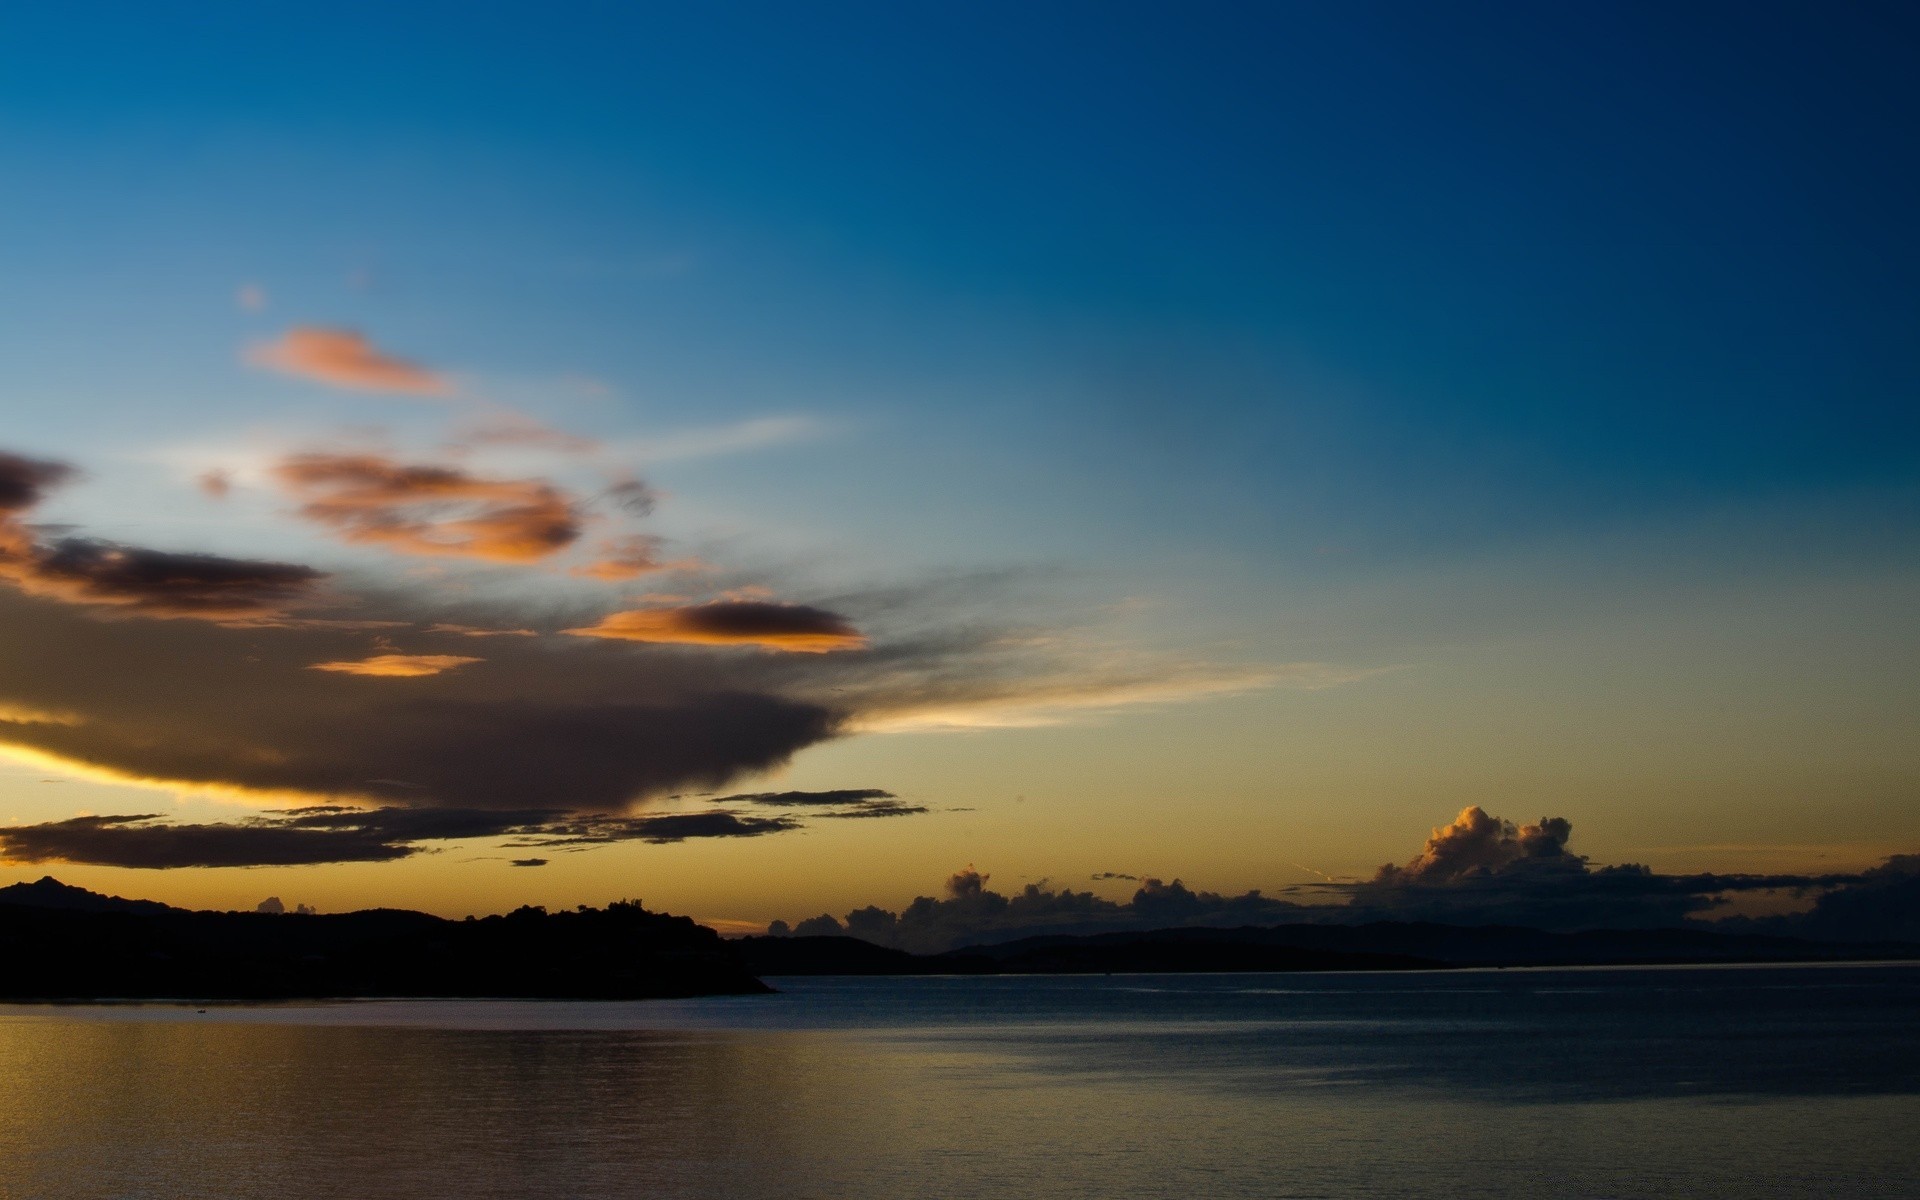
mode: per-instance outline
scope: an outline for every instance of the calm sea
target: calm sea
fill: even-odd
[[[645,1003],[389,1002],[233,1007],[0,1007],[0,1197],[354,1198],[643,1197],[1908,1197],[1920,1195],[1920,966],[1777,967],[1367,974],[776,980],[781,996]]]

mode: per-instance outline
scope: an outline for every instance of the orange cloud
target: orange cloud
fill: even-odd
[[[414,655],[393,653],[373,656],[362,660],[335,661],[312,664],[310,669],[374,677],[412,678],[437,675],[465,665],[485,660],[475,657],[451,655]]]
[[[641,575],[689,564],[664,562],[659,555],[662,539],[652,535],[635,535],[602,545],[604,556],[591,563],[572,568],[570,574],[611,582],[627,581]]]
[[[277,340],[251,347],[245,359],[254,365],[347,389],[439,396],[453,395],[455,388],[442,376],[418,365],[381,352],[363,335],[355,331],[312,327],[294,327]]]
[[[306,499],[301,514],[329,527],[348,542],[382,545],[397,552],[420,555],[466,557],[505,562],[539,561],[574,542],[580,534],[581,520],[570,495],[538,479],[489,479],[448,467],[402,464],[377,454],[301,454],[285,458],[273,471],[280,484]]]
[[[868,640],[840,615],[810,606],[759,601],[717,601],[693,606],[631,610],[609,614],[594,626],[564,631],[577,636],[656,643],[725,646],[754,646],[777,651],[820,653],[865,648]]]

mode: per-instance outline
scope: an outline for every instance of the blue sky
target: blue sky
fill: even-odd
[[[1914,549],[1919,236],[1914,14],[1898,5],[1047,5],[926,6],[70,5],[9,13],[1,41],[0,343],[12,449],[81,462],[94,481],[58,512],[114,536],[252,554],[289,535],[179,499],[153,453],[342,425],[430,426],[444,412],[254,371],[242,351],[296,324],[347,327],[497,403],[612,444],[776,422],[764,445],[643,464],[673,535],[821,598],[1009,570],[1029,581],[976,603],[1024,627],[1097,622],[1111,644],[1243,665],[1333,660],[1359,671],[1430,663],[1460,645],[1573,626],[1599,642],[1645,610],[1710,623],[1711,597],[1778,598],[1777,627],[1811,581],[1842,580],[1872,615],[1806,636],[1862,638],[1896,662],[1913,654],[1901,613]],[[1843,681],[1859,654],[1832,652],[1792,680]],[[1713,696],[1728,679],[1705,666],[1663,694]],[[1534,694],[1548,705],[1578,686],[1570,673]]]

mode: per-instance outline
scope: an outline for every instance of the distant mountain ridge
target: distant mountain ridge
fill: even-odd
[[[1305,924],[1232,928],[1184,927],[1152,931],[1042,936],[968,947],[937,955],[916,955],[844,937],[759,937],[740,940],[745,961],[757,974],[1091,973],[1437,969],[1462,967],[1609,966],[1702,963],[1777,963],[1920,959],[1920,945],[1905,943],[1832,943],[1789,937],[1668,928],[1560,933],[1515,926],[1464,926],[1411,922],[1379,922],[1355,925]]]

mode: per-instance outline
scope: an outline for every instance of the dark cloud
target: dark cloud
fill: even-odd
[[[1170,884],[1149,878],[1127,903],[1118,903],[1087,892],[1051,888],[1046,881],[1028,884],[1010,896],[988,888],[988,876],[970,867],[948,878],[944,898],[920,897],[898,913],[872,905],[847,913],[844,925],[830,917],[816,917],[793,926],[794,934],[841,932],[880,944],[919,953],[937,953],[967,945],[1051,934],[1103,932],[1197,924],[1247,925],[1301,919],[1302,906],[1253,891],[1235,897],[1192,891],[1177,880]]]
[[[308,597],[324,573],[304,565],[152,550],[81,538],[60,538],[25,561],[4,563],[4,570],[25,590],[85,605],[111,606],[137,615],[238,621],[281,615]]]
[[[721,786],[740,774],[780,766],[796,751],[835,736],[844,718],[825,705],[778,694],[745,663],[732,667],[528,638],[492,639],[484,672],[451,671],[396,683],[307,669],[352,650],[360,634],[329,629],[232,629],[198,623],[155,625],[90,621],[61,606],[0,593],[0,615],[11,635],[0,643],[0,704],[73,715],[72,724],[0,725],[0,740],[142,780],[330,797],[397,799],[415,807],[613,811],[674,788]],[[405,780],[404,796],[369,780]]]
[[[511,847],[580,847],[630,841],[664,844],[696,839],[761,836],[802,827],[795,818],[744,816],[725,810],[664,814],[584,814],[549,811],[501,811],[389,807],[373,809],[322,805],[275,811],[239,821],[214,824],[173,824],[154,814],[79,817],[61,821],[0,828],[0,858],[21,862],[60,862],[140,868],[229,867],[392,861],[421,853],[429,842],[503,837]],[[545,865],[544,857],[509,860],[520,866]]]
[[[791,791],[746,793],[721,797],[717,803],[745,803],[766,806],[784,807],[852,805],[895,798],[893,793],[879,789],[836,789],[817,791]]]
[[[54,461],[35,459],[0,451],[0,514],[16,515],[35,507],[48,491],[71,478],[75,472],[71,465]]]
[[[1094,881],[1138,881],[1139,877],[1135,875],[1117,872],[1106,871],[1093,874],[1090,878]]]
[[[1595,867],[1566,848],[1573,828],[1565,818],[1551,817],[1518,827],[1470,805],[1449,825],[1433,830],[1422,852],[1404,865],[1384,865],[1371,881],[1339,887],[1348,897],[1347,916],[1358,919],[1420,920],[1475,925],[1511,924],[1555,930],[1668,927],[1712,915],[1734,892],[1803,890],[1847,883],[1847,876],[1660,874],[1638,863]]]
[[[65,464],[0,453],[0,576],[23,591],[72,603],[150,617],[187,617],[230,622],[248,622],[278,617],[311,598],[324,573],[304,565],[155,550],[69,535],[48,540],[20,518],[44,499],[47,490],[71,478],[74,472]]]
[[[725,810],[628,816],[581,816],[542,827],[535,837],[513,844],[528,846],[580,846],[635,840],[656,844],[678,843],[689,839],[751,837],[801,828],[801,822],[795,818],[744,816]]]
[[[817,815],[825,818],[840,819],[856,819],[879,818],[926,814],[931,810],[924,806],[906,804],[896,801],[874,801],[846,809],[825,812]]]
[[[124,816],[88,816],[34,825],[0,828],[0,856],[14,862],[64,862],[122,867],[151,868],[298,865],[332,862],[377,862],[404,858],[416,852],[416,847],[392,844],[374,830],[315,830],[260,821],[228,824],[178,825],[161,823],[157,814]]]
[[[650,643],[725,646],[753,646],[765,649],[807,653],[820,653],[863,648],[867,641],[844,616],[806,605],[752,600],[724,600],[695,605],[631,610],[609,614],[594,625],[564,631],[577,636]]]

